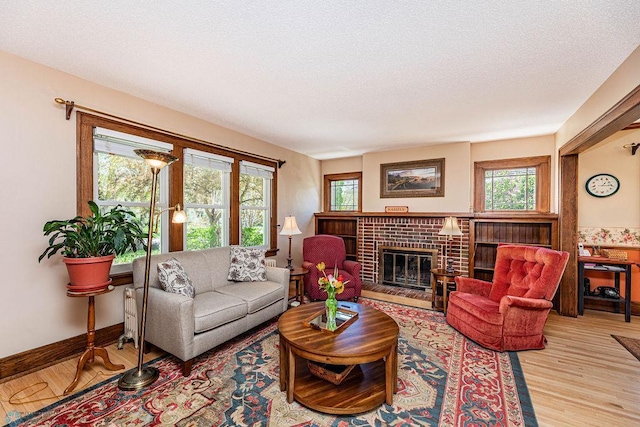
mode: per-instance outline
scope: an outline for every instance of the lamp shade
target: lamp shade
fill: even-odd
[[[181,224],[186,223],[187,221],[187,216],[185,211],[181,209],[181,208],[180,204],[177,204],[173,213],[172,218],[172,223]]]
[[[139,156],[144,159],[147,164],[153,169],[161,169],[166,166],[178,160],[178,158],[168,153],[154,151],[152,150],[141,149],[137,149],[133,151]]]
[[[439,235],[454,236],[459,236],[463,234],[458,225],[457,217],[450,216],[445,218],[444,224],[442,228],[438,233]]]
[[[288,236],[301,234],[301,232],[298,227],[294,216],[286,216],[285,219],[284,225],[281,230],[280,235],[290,235]]]

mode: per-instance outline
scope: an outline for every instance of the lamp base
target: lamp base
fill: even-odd
[[[133,391],[141,389],[151,384],[157,380],[159,376],[159,370],[154,367],[146,367],[139,371],[136,367],[123,374],[118,383],[118,388],[127,391]]]
[[[294,266],[292,264],[292,258],[288,258],[287,260],[287,264],[286,268],[287,268],[291,271],[295,270],[294,269]]]
[[[454,259],[452,258],[447,258],[446,263],[446,267],[445,271],[448,273],[454,273],[455,271],[453,264],[454,264]]]

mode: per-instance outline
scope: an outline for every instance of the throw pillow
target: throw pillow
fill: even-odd
[[[230,264],[228,278],[229,281],[244,282],[267,281],[266,273],[265,258],[266,250],[262,249],[241,247],[242,246],[230,246]]]
[[[195,298],[195,288],[183,267],[178,260],[174,258],[171,258],[158,264],[158,273],[161,286],[164,290],[168,292],[180,294],[191,298]]]

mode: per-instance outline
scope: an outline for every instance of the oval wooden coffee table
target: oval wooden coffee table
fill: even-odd
[[[397,348],[399,328],[396,322],[386,314],[378,310],[359,304],[339,301],[339,306],[358,313],[357,319],[340,331],[334,333],[305,326],[302,323],[324,308],[324,302],[301,305],[285,312],[277,322],[280,335],[280,389],[287,392],[287,400],[290,404],[294,399],[305,406],[321,412],[333,414],[356,414],[372,410],[384,402],[391,405],[393,400],[393,395],[397,390]],[[346,377],[340,385],[336,385],[310,374],[306,360],[335,365],[358,365]]]

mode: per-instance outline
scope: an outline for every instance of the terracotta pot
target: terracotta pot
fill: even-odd
[[[70,282],[67,286],[69,290],[80,292],[90,292],[105,289],[111,282],[109,275],[111,266],[116,255],[107,255],[109,256],[85,258],[69,258],[63,257],[63,261],[67,267]]]

